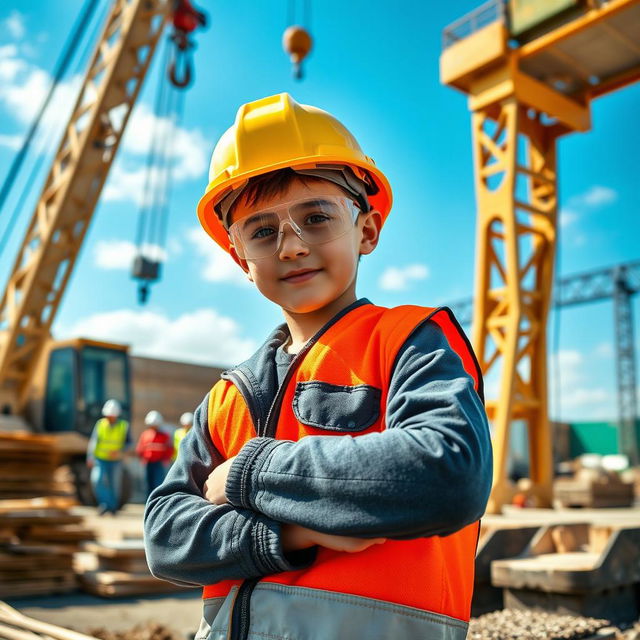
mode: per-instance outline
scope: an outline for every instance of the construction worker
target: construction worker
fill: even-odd
[[[136,446],[136,453],[145,467],[147,498],[153,489],[160,485],[164,479],[166,471],[166,464],[172,459],[174,450],[169,434],[162,429],[164,422],[162,415],[157,411],[153,410],[148,412],[145,418],[146,429],[141,433]]]
[[[281,307],[285,321],[246,362],[225,371],[195,413],[194,425],[164,483],[152,493],[145,510],[145,539],[148,564],[155,575],[177,583],[204,585],[204,616],[198,634],[211,640],[226,638],[384,639],[465,638],[470,614],[479,523],[490,493],[492,456],[479,367],[467,340],[449,309],[412,306],[383,308],[355,295],[359,258],[374,251],[392,202],[390,183],[343,125],[326,111],[296,103],[288,94],[280,94],[241,106],[234,125],[221,138],[213,152],[209,185],[197,209],[205,231],[233,257],[262,295]]]
[[[193,425],[193,412],[185,412],[180,417],[180,425],[182,426],[175,430],[173,444],[174,449],[173,458],[174,462],[177,457],[180,445],[182,440]]]
[[[114,399],[109,399],[104,404],[102,410],[103,417],[96,422],[90,438],[87,450],[87,464],[91,470],[91,483],[98,506],[98,510],[101,515],[108,512],[115,514],[120,506],[120,497],[122,478],[122,461],[125,451],[131,446],[131,441],[128,422],[120,418],[122,411],[120,403]]]

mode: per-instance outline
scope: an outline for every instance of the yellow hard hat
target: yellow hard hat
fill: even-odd
[[[373,160],[364,154],[352,134],[335,118],[321,109],[299,104],[286,92],[243,105],[239,108],[234,125],[223,134],[213,151],[209,174],[209,184],[198,205],[198,217],[204,229],[224,250],[229,251],[230,243],[228,235],[213,206],[234,189],[246,183],[249,178],[283,168],[329,168],[333,165],[349,166],[368,186],[368,198],[371,206],[381,212],[384,224],[391,208],[392,194],[388,180],[376,166]]]

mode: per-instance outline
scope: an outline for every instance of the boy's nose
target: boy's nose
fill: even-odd
[[[308,245],[298,236],[290,222],[284,222],[281,228],[279,249],[278,250],[280,260],[286,260],[305,255],[309,253]]]

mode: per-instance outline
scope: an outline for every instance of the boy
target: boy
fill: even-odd
[[[281,307],[285,319],[252,358],[224,374],[195,413],[194,426],[182,442],[181,453],[162,486],[153,493],[144,514],[147,557],[153,574],[177,583],[204,585],[204,616],[196,639],[251,638],[292,640],[465,638],[469,618],[477,538],[491,483],[491,445],[481,397],[481,376],[470,346],[449,311],[410,306],[386,309],[355,297],[358,257],[373,252],[391,205],[391,186],[343,125],[325,111],[297,104],[288,94],[281,94],[244,105],[214,150],[208,189],[199,206],[199,217],[207,233],[231,255],[263,295]]]

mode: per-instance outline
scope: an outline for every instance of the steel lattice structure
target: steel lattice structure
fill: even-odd
[[[74,266],[102,189],[171,8],[171,0],[114,0],[106,25],[94,52],[70,120],[67,125],[14,265],[0,307],[0,388],[15,413],[23,407],[34,366],[49,335],[51,325]]]
[[[640,291],[640,261],[635,261],[563,277],[556,282],[552,306],[559,308],[612,299],[614,304],[614,316],[616,348],[617,396],[619,428],[619,450],[627,456],[632,464],[639,464],[639,444],[636,437],[635,426],[637,418],[637,383],[632,306],[632,296]],[[469,298],[449,304],[461,324],[469,326],[473,317],[473,299]]]

